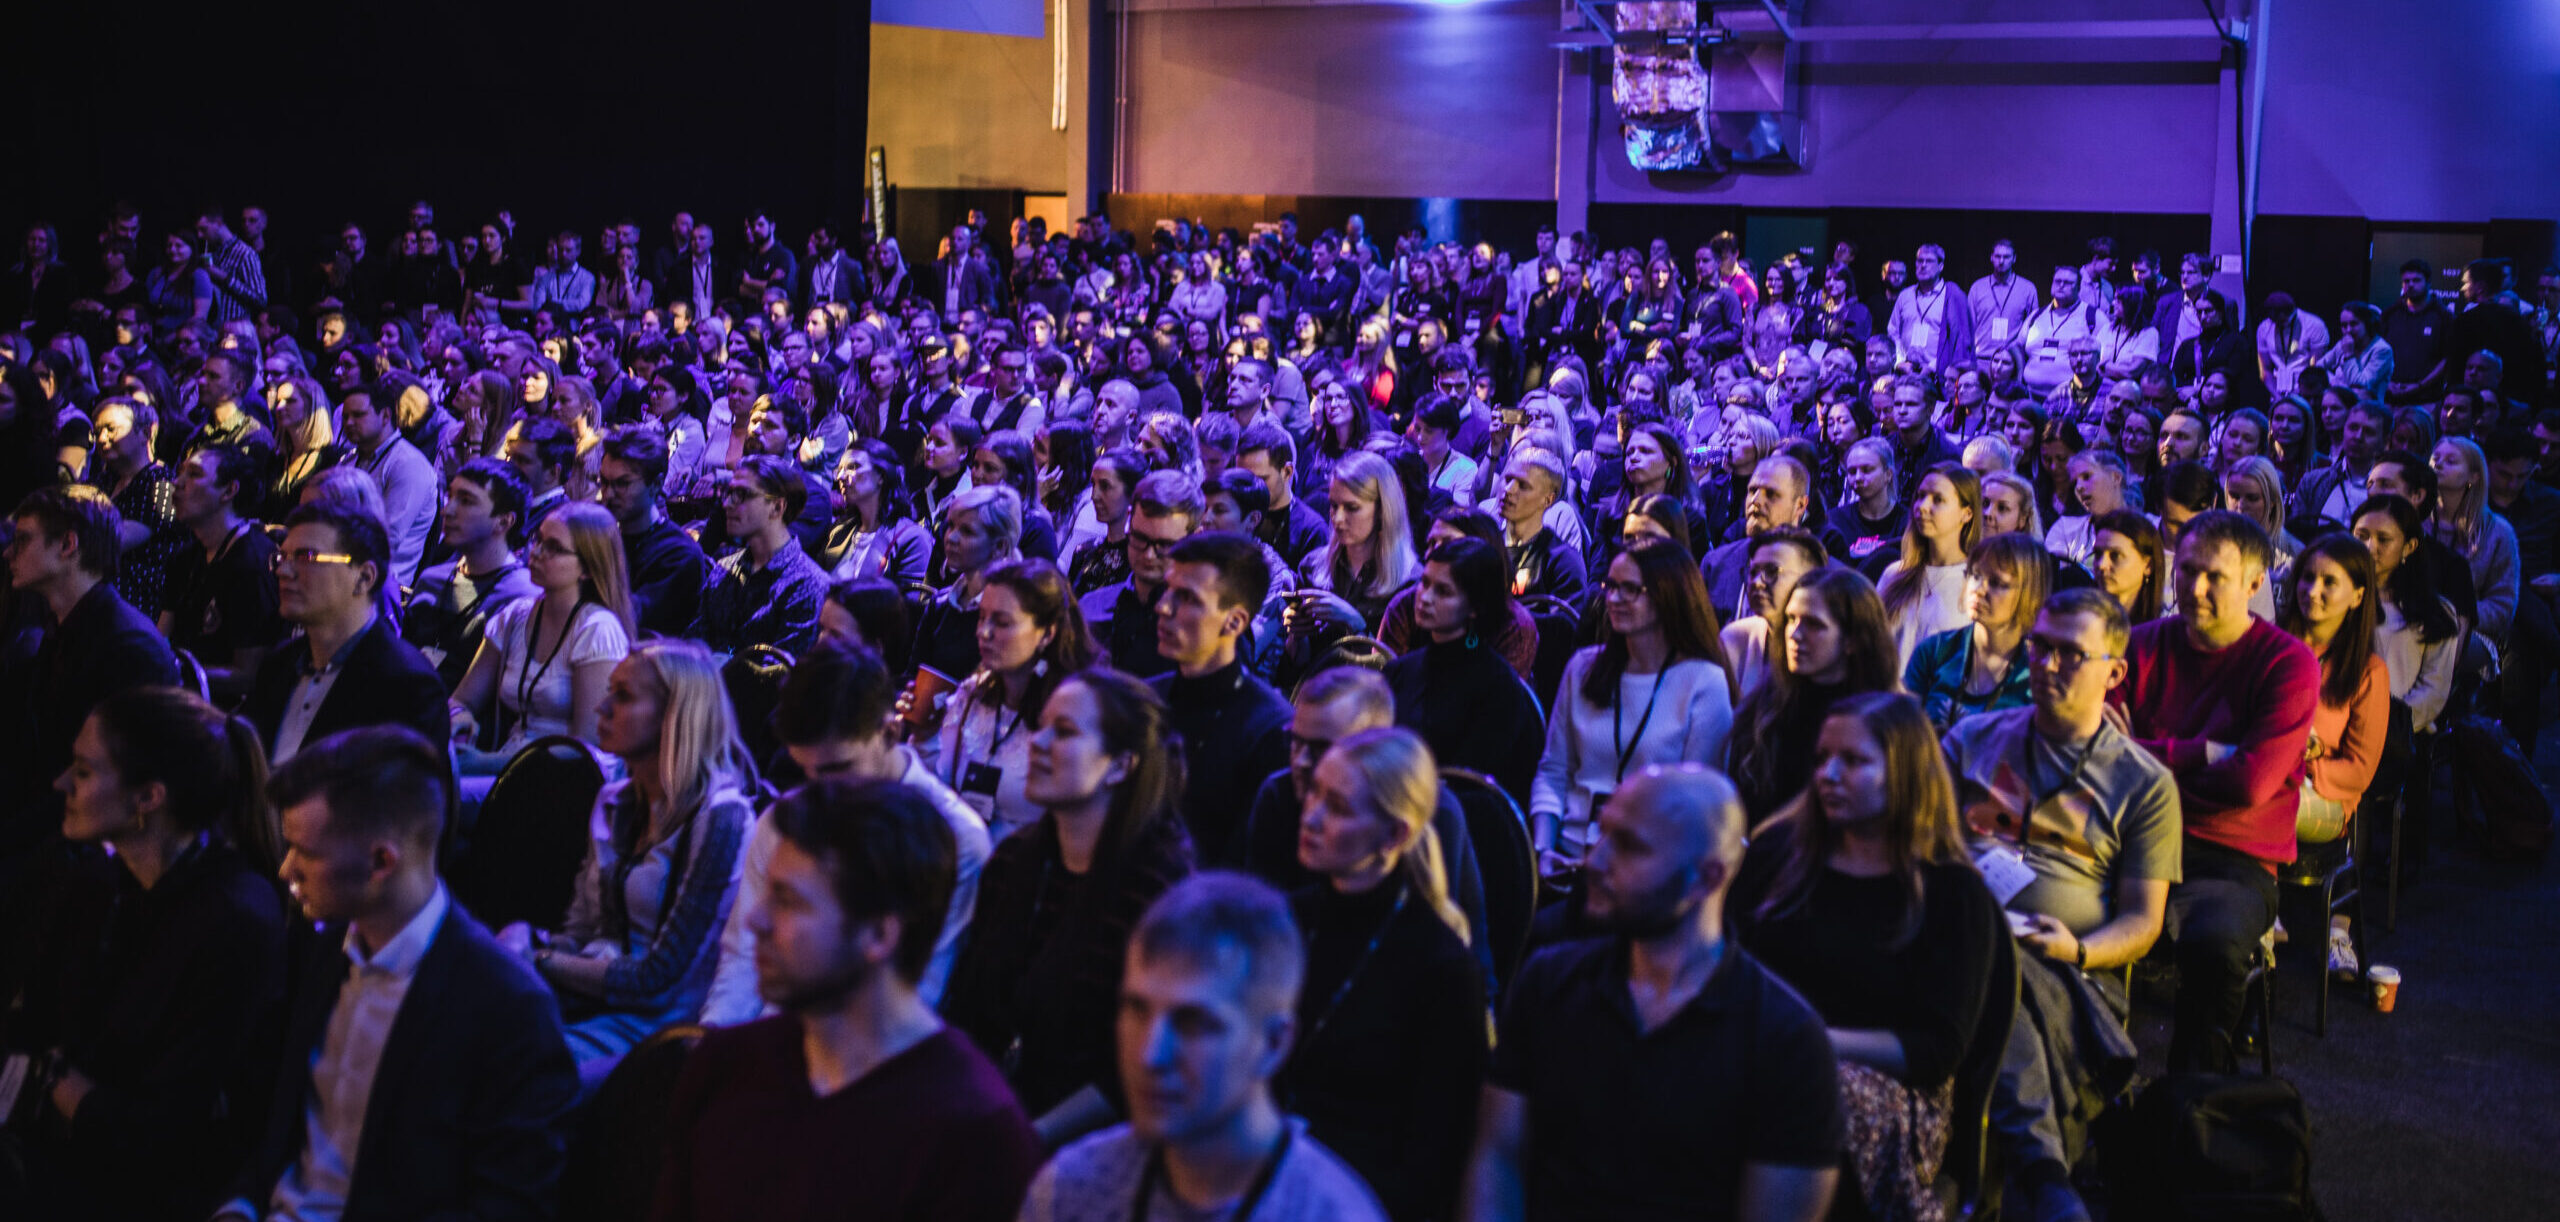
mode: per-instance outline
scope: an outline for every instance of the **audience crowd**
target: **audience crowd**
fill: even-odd
[[[2428,744],[2471,709],[2529,745],[2559,649],[2560,272],[2403,267],[2401,296],[2316,317],[2282,292],[2234,300],[2203,253],[2021,267],[2013,245],[1864,262],[1850,243],[1753,267],[1734,238],[1611,249],[1543,227],[1532,251],[1342,230],[989,226],[974,214],[934,250],[678,214],[661,234],[444,224],[424,201],[385,231],[350,222],[317,259],[269,243],[263,209],[109,218],[93,245],[35,226],[0,289],[0,505],[9,509],[0,673],[0,1213],[55,1218],[541,1217],[597,1209],[572,1153],[641,1106],[648,1149],[605,1164],[656,1218],[1939,1218],[1983,1177],[2044,1220],[2088,1218],[2093,1122],[2133,1079],[2132,968],[2175,973],[2172,1071],[2230,1072],[2248,1040],[2247,989],[2282,937],[2356,978],[2358,929],[2280,930],[2277,891],[2404,792],[2418,812],[2371,856],[2420,860]],[[534,776],[587,776],[571,802]]]

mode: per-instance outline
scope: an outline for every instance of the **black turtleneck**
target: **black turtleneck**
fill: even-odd
[[[1463,767],[1490,776],[1525,809],[1544,744],[1544,729],[1535,698],[1519,676],[1489,643],[1471,637],[1431,644],[1393,660],[1384,671],[1395,697],[1397,722],[1421,735],[1442,767]]]
[[[1484,985],[1474,955],[1398,873],[1365,894],[1342,894],[1322,880],[1294,894],[1292,903],[1309,948],[1298,1006],[1298,1042],[1278,1081],[1284,1107],[1308,1120],[1311,1134],[1362,1174],[1396,1222],[1452,1217],[1475,1124],[1475,1107],[1487,1057]]]
[[[1835,704],[1853,693],[1846,684],[1805,683],[1794,707],[1781,717],[1751,767],[1736,769],[1735,781],[1753,826],[1757,826],[1803,791],[1810,778],[1822,724]]]
[[[1169,706],[1171,726],[1181,735],[1185,750],[1186,778],[1181,810],[1203,866],[1242,866],[1244,822],[1262,781],[1288,765],[1287,728],[1292,715],[1290,705],[1272,686],[1245,670],[1240,659],[1196,679],[1171,671],[1148,680]]]

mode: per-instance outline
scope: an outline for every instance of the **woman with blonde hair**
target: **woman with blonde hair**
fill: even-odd
[[[2433,446],[2429,461],[2437,476],[2438,492],[2428,533],[2466,561],[2478,599],[2478,631],[2503,649],[2515,617],[2521,590],[2519,544],[2512,525],[2489,505],[2488,464],[2482,449],[2470,438],[2448,437]]]
[[[1982,538],[1981,484],[1974,472],[1958,463],[1942,463],[1930,468],[1918,481],[1909,510],[1897,560],[1885,567],[1879,591],[1893,628],[1900,662],[1907,664],[1923,638],[1962,627],[1967,621],[1967,559]]]
[[[479,649],[449,702],[458,759],[467,777],[491,776],[535,739],[564,734],[596,748],[601,708],[609,678],[630,650],[634,634],[624,547],[616,519],[599,505],[572,502],[562,506],[543,520],[526,552],[526,571],[540,593],[509,604],[491,618]],[[485,754],[469,748],[480,736],[479,718],[490,710],[492,696],[503,727],[494,750]]]
[[[1473,1134],[1474,1109],[1487,1056],[1484,976],[1469,948],[1469,924],[1450,897],[1443,848],[1431,825],[1441,786],[1434,756],[1418,736],[1402,727],[1365,730],[1335,743],[1316,763],[1299,824],[1298,859],[1318,880],[1292,897],[1308,948],[1295,1045],[1276,1083],[1289,1112],[1305,1117],[1311,1134],[1351,1165],[1377,1192],[1391,1218],[1451,1218]]]
[[[1987,536],[2016,532],[2028,533],[2041,540],[2045,534],[2033,481],[2015,471],[1995,471],[1981,475],[1983,533]]]
[[[1365,450],[1347,455],[1334,467],[1334,480],[1327,500],[1333,538],[1306,558],[1306,596],[1293,602],[1283,617],[1289,635],[1363,633],[1382,623],[1386,604],[1419,575],[1420,567],[1402,485],[1389,461]]]
[[[2262,454],[2237,460],[2223,471],[2221,482],[2226,507],[2258,523],[2267,532],[2276,555],[2265,586],[2264,603],[2253,601],[2253,610],[2271,621],[2275,616],[2274,592],[2286,588],[2295,559],[2304,549],[2304,544],[2286,530],[2284,522],[2286,503],[2281,470],[2273,459]]]
[[[667,1025],[694,1020],[706,999],[717,958],[718,936],[733,901],[741,846],[754,814],[757,770],[741,742],[718,662],[700,644],[685,640],[643,641],[613,669],[596,725],[597,746],[620,761],[627,775],[606,785],[597,798],[589,853],[561,931],[547,936],[520,923],[501,931],[500,940],[526,955],[560,1000],[569,1044],[591,1089],[634,1044]]]
[[[1868,1217],[1906,1219],[1939,1217],[1933,1185],[1952,1130],[1952,1084],[1958,1062],[1975,1039],[2005,927],[2000,908],[1964,851],[1953,784],[1933,724],[1913,698],[1872,692],[1835,705],[1820,727],[1808,787],[1751,839],[1725,908],[1741,946],[1796,990],[1824,1020],[1840,1064],[1840,1090],[1848,1127],[1842,1192],[1858,1196]]]

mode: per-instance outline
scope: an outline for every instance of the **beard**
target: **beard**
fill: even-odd
[[[1694,916],[1695,906],[1687,901],[1686,894],[1695,880],[1695,869],[1693,865],[1682,870],[1651,889],[1616,901],[1611,911],[1594,917],[1594,922],[1611,933],[1637,940],[1651,940],[1665,937],[1680,930]]]
[[[869,979],[872,969],[856,961],[841,964],[823,975],[805,979],[759,979],[759,990],[768,1002],[784,1013],[799,1015],[828,1013],[840,1010]]]

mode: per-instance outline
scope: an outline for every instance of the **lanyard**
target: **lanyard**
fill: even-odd
[[[2020,844],[2027,843],[2032,834],[2034,813],[2048,802],[2079,785],[2086,765],[2104,731],[2102,726],[2078,752],[2066,777],[2051,789],[2036,793],[2033,779],[2037,756],[2031,741],[2028,751],[2030,798],[2020,829]],[[2028,732],[2032,738],[2042,738],[2030,725]]]
[[[1229,1216],[1229,1222],[1247,1222],[1271,1186],[1292,1144],[1294,1131],[1284,1126],[1281,1139]],[[1131,1206],[1130,1222],[1146,1222],[1157,1182],[1163,1178],[1163,1155],[1160,1146],[1148,1159]]]
[[[1002,726],[1001,683],[995,685],[998,699],[991,709],[991,717],[999,728],[986,748],[986,759],[992,762],[1013,733],[1017,732],[1025,719],[1025,714],[1017,709],[1011,726]],[[945,783],[955,790],[959,789],[961,772],[964,764],[962,752],[956,743],[946,770]],[[964,737],[969,710],[964,709],[962,730]],[[977,705],[973,699],[972,709]]]
[[[1411,887],[1401,886],[1392,906],[1323,1008],[1307,1026],[1305,1036],[1297,1043],[1300,1048],[1308,1046],[1325,1027],[1348,995],[1405,907],[1411,895]],[[1235,1222],[1240,1222],[1250,1212],[1249,1208],[1235,1215]]]
[[[532,713],[531,702],[533,690],[547,673],[567,639],[573,632],[585,601],[582,597],[572,608],[560,634],[538,667],[531,666],[529,657],[520,669],[517,687],[516,718],[519,723],[529,721]],[[538,598],[527,617],[527,652],[529,656],[538,646],[542,599]]]
[[[1613,743],[1617,752],[1616,778],[1621,784],[1632,756],[1640,745],[1654,713],[1660,690],[1672,665],[1667,659],[1662,669],[1658,672],[1646,707],[1637,726],[1634,741],[1630,742],[1624,738],[1622,725],[1623,701],[1613,702]]]

